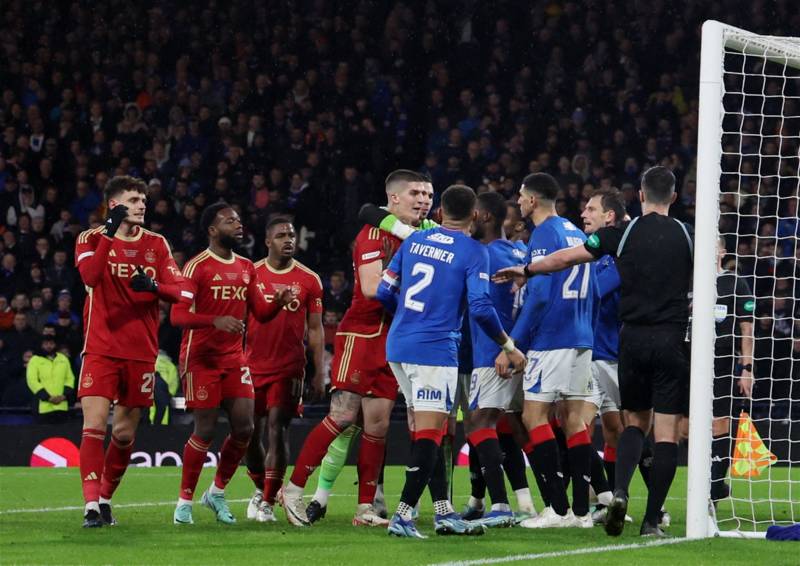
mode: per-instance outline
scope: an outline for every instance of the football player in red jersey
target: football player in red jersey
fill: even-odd
[[[318,398],[324,396],[324,334],[321,320],[323,287],[317,274],[293,258],[296,245],[296,233],[290,219],[279,217],[270,221],[266,228],[266,242],[268,257],[255,264],[258,287],[270,302],[277,291],[287,288],[295,289],[295,298],[268,324],[260,324],[251,314],[249,318],[246,346],[247,363],[250,369],[255,389],[255,429],[247,453],[248,473],[256,486],[256,491],[248,505],[247,516],[260,522],[276,521],[273,510],[277,493],[282,484],[289,457],[286,432],[293,417],[300,414],[306,361],[305,336],[308,331],[308,347],[313,356],[315,372],[312,381],[313,395]],[[269,448],[265,456],[262,438],[266,420]]]
[[[80,469],[85,502],[84,527],[99,527],[116,523],[111,511],[111,498],[129,463],[141,409],[152,405],[159,316],[159,299],[174,303],[181,301],[191,302],[192,297],[163,237],[143,228],[147,187],[143,181],[129,176],[116,176],[107,183],[104,193],[109,212],[105,225],[81,233],[76,243],[76,264],[89,295],[84,307],[85,342],[78,391],[83,413],[83,429],[80,450]],[[103,451],[109,410],[113,401],[117,401],[113,416],[111,441],[104,455]]]
[[[385,263],[401,242],[398,238],[366,224],[356,237],[353,252],[355,285],[352,302],[337,331],[332,364],[332,395],[329,413],[309,434],[298,457],[290,480],[283,489],[283,502],[289,522],[297,526],[309,526],[310,522],[301,496],[308,478],[324,457],[332,441],[348,427],[357,422],[360,412],[363,418],[363,431],[358,458],[359,490],[357,511],[353,521],[353,525],[386,526],[389,522],[376,514],[373,503],[379,474],[383,463],[385,438],[398,389],[397,382],[386,361],[385,346],[390,320],[389,316],[375,297]],[[406,224],[419,225],[422,210],[427,210],[432,194],[423,184],[426,179],[413,171],[397,170],[386,178],[387,209]]]
[[[227,413],[231,430],[223,445],[215,479],[202,497],[202,503],[215,513],[218,521],[228,524],[235,522],[224,496],[224,490],[245,453],[253,430],[254,390],[242,345],[248,310],[261,322],[267,322],[294,298],[291,288],[277,292],[273,302],[268,303],[257,287],[255,268],[251,261],[234,253],[233,248],[243,239],[243,228],[238,213],[227,203],[219,202],[206,207],[201,218],[201,225],[208,235],[209,247],[184,265],[184,276],[194,295],[192,305],[180,304],[172,309],[171,322],[184,328],[180,359],[180,369],[187,405],[194,413],[194,431],[184,448],[181,487],[174,518],[175,524],[191,524],[193,495],[212,439],[220,407]]]

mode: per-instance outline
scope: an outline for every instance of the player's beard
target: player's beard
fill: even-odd
[[[234,236],[225,235],[221,235],[219,239],[220,245],[228,249],[232,250],[236,248],[239,244],[239,240]]]

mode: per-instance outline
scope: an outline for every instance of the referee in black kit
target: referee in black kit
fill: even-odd
[[[501,269],[493,278],[497,283],[513,279],[519,285],[528,277],[562,270],[578,264],[590,262],[608,254],[614,256],[621,280],[619,315],[623,325],[620,334],[619,381],[625,428],[619,440],[614,498],[609,506],[605,528],[608,535],[617,536],[622,533],[628,504],[628,487],[641,456],[644,440],[654,422],[655,450],[646,512],[640,534],[647,536],[666,536],[658,526],[658,514],[665,500],[676,471],[680,418],[688,413],[689,373],[688,345],[685,340],[689,315],[689,296],[692,286],[693,248],[692,238],[684,224],[667,214],[676,197],[674,174],[665,167],[657,166],[645,171],[641,183],[642,216],[615,227],[602,228],[590,236],[584,245],[558,251],[528,265]]]

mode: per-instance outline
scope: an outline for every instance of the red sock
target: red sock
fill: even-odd
[[[603,454],[603,460],[607,462],[616,462],[617,456],[617,448],[609,445],[605,443]]]
[[[285,468],[267,468],[263,477],[264,487],[263,495],[268,504],[274,505],[276,496],[282,485],[285,472]]]
[[[374,499],[377,486],[377,482],[384,459],[385,449],[385,438],[378,437],[363,433],[360,446],[357,463],[358,478],[359,482],[358,495],[358,500],[359,504],[371,504]]]
[[[308,478],[319,465],[327,452],[329,446],[333,441],[342,431],[330,417],[326,416],[309,434],[297,459],[290,479],[291,483],[299,487],[304,487]]]
[[[206,457],[210,442],[206,442],[193,434],[187,442],[183,452],[183,462],[181,478],[181,486],[179,498],[187,500],[192,500]]]
[[[86,503],[99,501],[100,493],[100,483],[103,469],[104,455],[103,449],[105,434],[104,430],[84,428],[82,432],[82,436],[80,448],[80,470],[84,499]]]
[[[130,461],[134,441],[132,440],[127,443],[123,443],[116,438],[112,433],[111,441],[106,451],[104,465],[101,482],[100,495],[101,498],[110,500],[119,484],[122,477],[126,471]]]
[[[265,479],[264,473],[257,473],[252,471],[248,468],[247,473],[248,477],[252,480],[255,487],[259,490],[263,492],[265,487],[264,477]]]
[[[238,439],[230,435],[225,440],[222,447],[217,472],[214,479],[215,486],[223,490],[235,473],[248,448],[250,438]]]

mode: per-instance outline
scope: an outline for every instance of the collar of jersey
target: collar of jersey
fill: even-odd
[[[295,266],[295,261],[293,258],[290,262],[288,267],[282,270],[275,269],[269,264],[267,259],[265,257],[264,262],[265,267],[271,272],[275,274],[284,274],[290,272]]]
[[[230,264],[234,263],[236,258],[236,254],[232,252],[232,256],[231,259],[225,259],[219,256],[212,251],[208,248],[207,247],[207,251],[211,257],[222,263],[226,264]]]
[[[115,237],[123,241],[130,242],[138,241],[144,233],[144,229],[139,226],[134,226],[135,234],[134,236],[124,236],[119,233],[115,234]]]

